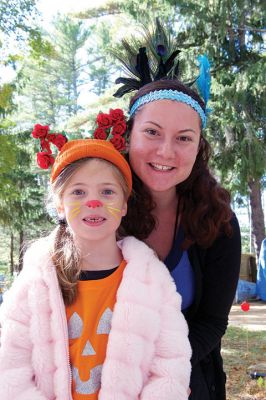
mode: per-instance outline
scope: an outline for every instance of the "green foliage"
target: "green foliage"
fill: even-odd
[[[15,84],[13,84],[6,83],[1,86],[0,87],[0,117],[4,117],[8,114],[14,109],[13,96],[15,88]]]
[[[1,40],[0,44],[1,56],[1,64],[5,66],[11,66],[15,71],[17,62],[21,58],[21,54],[25,51],[25,44],[28,38],[38,34],[38,28],[35,21],[38,14],[35,0],[0,0],[0,26]]]
[[[38,60],[41,64],[41,62],[44,58],[51,57],[55,55],[55,49],[51,42],[43,37],[40,31],[33,31],[31,32],[30,33],[28,43],[30,47],[30,53],[32,57],[32,58]]]
[[[32,48],[31,55],[25,60],[21,74],[20,84],[22,85],[21,96],[18,107],[19,111],[17,121],[27,121],[32,124],[38,122],[45,124],[60,125],[62,126],[69,117],[76,115],[80,108],[78,101],[80,93],[80,88],[86,81],[86,75],[84,78],[84,72],[87,67],[89,61],[83,61],[80,52],[84,47],[90,35],[90,30],[80,21],[76,21],[65,16],[58,15],[53,22],[53,29],[51,33],[43,32],[33,38],[34,45]]]
[[[44,204],[44,198],[47,192],[48,182],[49,178],[47,173],[39,175],[39,170],[36,165],[36,151],[35,146],[39,145],[33,141],[30,131],[19,132],[15,133],[11,131],[5,133],[0,135],[0,145],[2,150],[0,158],[0,172],[1,176],[0,187],[0,234],[2,234],[2,243],[5,243],[4,250],[0,257],[0,268],[7,270],[9,263],[12,268],[9,270],[20,267],[24,248],[27,241],[33,238],[35,239],[51,230],[52,225],[51,220],[46,214]]]
[[[266,171],[266,140],[264,111],[265,109],[265,102],[263,77],[266,71],[263,60],[258,60],[256,63],[246,66],[243,71],[236,71],[230,74],[226,71],[217,74],[213,86],[213,93],[214,115],[211,119],[210,130],[210,140],[215,139],[215,155],[214,160],[216,167],[220,172],[224,182],[230,180],[230,189],[244,194],[248,192],[248,183],[251,178],[260,179],[263,177]]]
[[[244,194],[248,192],[248,181],[251,177],[261,179],[266,171],[265,126],[265,81],[266,67],[262,52],[263,40],[262,1],[234,0],[227,2],[215,0],[210,1],[202,0],[188,2],[182,1],[169,1],[170,4],[177,6],[179,12],[183,19],[183,23],[179,25],[185,27],[177,31],[178,43],[182,43],[187,60],[196,59],[198,54],[207,53],[212,63],[212,73],[213,79],[211,105],[212,113],[210,113],[208,135],[214,149],[213,166],[218,172],[224,184],[231,190]],[[193,61],[191,71],[193,76]]]
[[[137,0],[129,0],[131,1],[122,2],[121,7],[124,13],[131,15],[135,21],[139,22],[152,21],[155,17],[160,16],[160,18],[165,18],[169,17],[170,13],[170,8],[167,1],[163,0],[162,1],[158,0],[146,0],[141,2]],[[172,12],[173,15],[173,9]]]
[[[112,46],[112,39],[113,27],[111,22],[106,21],[104,22],[100,22],[91,30],[93,30],[88,51],[89,61],[89,66],[88,75],[92,83],[93,81],[92,91],[98,95],[102,95],[107,89],[110,85],[113,76],[116,71],[116,67],[114,64],[113,60],[108,51]]]
[[[42,205],[43,201],[43,189],[38,184],[37,176],[31,170],[31,136],[29,132],[24,132],[16,134],[1,135],[2,143],[5,147],[1,161],[1,184],[0,207],[0,223],[6,226],[12,231],[17,231],[30,229],[34,224],[41,221],[44,217],[44,213]]]
[[[15,155],[16,147],[11,139],[9,135],[0,134],[0,146],[1,150],[0,155],[0,176],[1,174],[0,189],[1,197],[3,197],[5,187],[11,183],[9,179],[7,178],[6,174],[8,174],[11,169],[15,167],[16,158]]]
[[[7,272],[9,268],[9,259],[10,253],[9,255],[10,239],[10,232],[2,226],[0,224],[0,274],[2,274],[6,275]]]
[[[91,19],[100,17],[111,16],[129,16],[132,18],[132,22],[143,22],[144,19],[149,20],[154,19],[154,17],[159,15],[162,17],[169,14],[169,10],[170,8],[168,2],[164,0],[145,0],[141,1],[135,0],[126,0],[128,1],[121,0],[116,1],[108,0],[103,5],[89,8],[83,11],[76,14],[79,18],[84,19]]]
[[[259,377],[258,380],[258,386],[261,388],[265,388],[266,390],[266,379],[261,377]]]
[[[32,30],[32,26],[31,21],[29,17],[33,18],[34,15],[36,15],[36,0],[1,0],[0,5],[0,30],[6,34],[15,33],[18,38],[22,31],[29,32]]]

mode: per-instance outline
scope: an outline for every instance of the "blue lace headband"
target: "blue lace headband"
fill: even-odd
[[[184,103],[192,107],[199,115],[201,119],[202,123],[202,128],[205,128],[207,120],[206,115],[204,111],[197,101],[188,95],[182,92],[176,90],[168,89],[164,89],[162,90],[156,90],[152,92],[148,93],[141,97],[137,99],[133,105],[130,110],[130,117],[132,117],[138,109],[140,107],[146,104],[154,101],[166,99],[173,100]]]

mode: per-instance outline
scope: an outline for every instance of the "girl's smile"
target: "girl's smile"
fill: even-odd
[[[127,206],[123,191],[119,181],[111,166],[96,159],[92,159],[82,165],[74,174],[70,179],[66,187],[62,196],[59,212],[64,215],[76,241],[80,248],[84,248],[89,245],[89,241],[93,243],[100,242],[104,245],[106,241],[111,241],[116,242],[116,231],[120,224],[122,217],[126,214]]]
[[[90,215],[90,216],[83,218],[83,221],[86,225],[94,227],[97,227],[103,224],[106,220],[107,219],[98,215]]]

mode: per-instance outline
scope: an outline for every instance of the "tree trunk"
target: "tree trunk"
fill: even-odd
[[[18,271],[19,273],[22,269],[23,265],[24,247],[24,231],[21,230],[19,233],[19,258]]]
[[[77,84],[78,78],[77,69],[74,57],[73,59],[73,64],[72,62],[73,70],[73,83],[72,81],[73,86],[74,104],[74,115],[76,115],[78,111],[78,97],[79,97]]]
[[[262,241],[265,237],[265,230],[264,215],[262,206],[261,195],[261,187],[259,179],[250,179],[248,184],[250,191],[250,203],[251,211],[252,229],[252,233],[253,237],[256,257],[258,261]]]
[[[10,241],[10,273],[12,277],[14,273],[14,237],[13,232],[11,232]]]

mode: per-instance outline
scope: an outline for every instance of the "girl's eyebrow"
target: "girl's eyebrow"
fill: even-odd
[[[109,182],[101,182],[97,185],[111,186],[115,186],[114,187],[118,186],[118,184]],[[72,183],[74,184],[70,185],[71,187],[80,186],[87,186],[90,184],[82,182],[78,182],[76,183]]]
[[[119,185],[115,183],[106,182],[102,182],[98,185],[108,186],[112,186],[115,187],[119,186]]]
[[[86,183],[82,182],[76,182],[78,183],[74,183],[70,185],[71,187],[78,186],[86,186]]]

